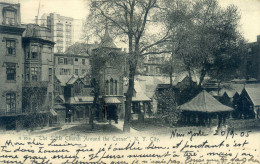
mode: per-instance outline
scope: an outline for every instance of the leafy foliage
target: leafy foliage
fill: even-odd
[[[184,67],[188,71],[195,69],[200,72],[200,76],[199,87],[200,87],[206,75],[222,80],[226,78],[233,78],[229,76],[234,74],[241,64],[242,57],[245,53],[246,48],[244,39],[238,30],[240,16],[236,7],[232,5],[225,8],[220,7],[217,0],[196,0],[191,3],[183,0],[184,1],[174,1],[169,7],[166,22],[167,27],[171,30],[172,34],[170,45],[173,51],[174,55],[181,59]]]
[[[173,90],[171,89],[166,89],[156,95],[156,99],[158,103],[158,117],[159,117],[165,121],[165,122],[171,126],[176,125],[179,120],[180,120],[181,116],[181,110],[177,108],[177,104],[175,95]]]

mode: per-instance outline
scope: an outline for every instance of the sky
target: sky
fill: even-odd
[[[40,1],[40,7],[39,16],[45,13],[56,12],[61,15],[71,17],[75,19],[85,19],[88,13],[88,3],[92,0],[18,0],[16,1],[20,1],[21,7],[21,11],[22,23],[30,23],[35,22],[35,16],[37,16],[38,11],[39,1]],[[219,0],[219,4],[224,7],[230,4],[233,4],[237,6],[241,14],[241,18],[240,27],[241,31],[246,39],[250,42],[255,42],[258,34],[260,36],[260,0]],[[10,0],[5,0],[8,1]]]

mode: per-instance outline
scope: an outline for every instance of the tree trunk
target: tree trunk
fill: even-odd
[[[95,80],[94,82],[94,93],[95,91],[94,96],[94,98],[93,103],[90,109],[90,113],[89,124],[91,125],[91,129],[94,129],[94,117],[95,111],[94,113],[96,106],[97,108],[97,102],[99,95],[99,87],[97,82]]]
[[[124,122],[123,131],[126,132],[130,132],[130,128],[131,112],[132,96],[133,96],[134,84],[135,67],[134,65],[130,64],[129,80],[129,84],[126,96],[125,113]]]
[[[171,65],[171,69],[169,73],[170,79],[170,88],[173,88],[172,77],[173,74],[172,67]]]
[[[190,88],[192,88],[193,84],[191,72],[190,67],[186,68],[188,69],[189,79],[190,84]]]
[[[199,87],[198,85],[199,89],[202,89],[202,83],[204,80],[206,73],[205,69],[204,67],[201,71],[200,81],[199,82]]]
[[[218,87],[217,85],[218,89],[217,87],[218,92],[218,96],[220,96],[220,84],[221,82],[222,81],[218,80]]]
[[[170,88],[173,88],[172,78],[173,72],[173,55],[174,55],[172,51],[171,56],[170,69],[169,75],[170,77]]]

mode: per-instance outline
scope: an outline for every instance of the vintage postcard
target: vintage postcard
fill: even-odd
[[[255,0],[0,0],[0,143],[0,164],[73,164],[102,163],[121,164],[162,163],[171,164],[175,163],[230,164],[260,164],[260,0]]]

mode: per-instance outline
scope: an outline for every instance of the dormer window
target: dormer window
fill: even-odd
[[[4,13],[3,11],[4,15],[4,22],[2,22],[6,25],[16,25],[16,9],[12,8],[5,8],[3,9]]]

